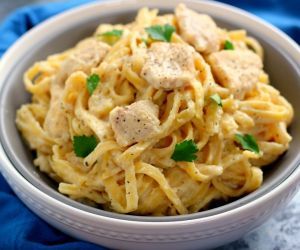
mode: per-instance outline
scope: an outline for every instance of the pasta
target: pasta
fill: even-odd
[[[36,151],[35,166],[59,183],[58,191],[73,199],[111,211],[141,215],[175,215],[193,213],[211,208],[212,201],[228,201],[255,191],[263,184],[263,167],[274,161],[288,149],[291,138],[286,129],[293,119],[293,109],[287,100],[270,84],[267,73],[263,71],[263,47],[253,38],[248,36],[245,30],[226,30],[218,27],[211,17],[191,11],[180,3],[174,14],[158,15],[158,10],[140,9],[134,22],[124,25],[101,24],[93,36],[85,39],[74,47],[62,53],[49,56],[47,60],[35,63],[24,75],[25,89],[32,94],[32,101],[21,106],[17,112],[16,123],[31,150]]]

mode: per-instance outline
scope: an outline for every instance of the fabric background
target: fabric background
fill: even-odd
[[[106,249],[95,245],[77,240],[65,235],[47,224],[27,209],[11,190],[0,174],[0,250],[20,249],[43,250],[49,249],[54,250],[75,250],[79,249],[90,250]],[[218,249],[229,249],[233,250],[240,249],[272,249],[276,250],[283,249],[287,250],[300,248],[300,204],[299,200],[300,196],[299,193],[292,204],[260,228],[249,234],[240,240]],[[70,8],[96,0],[69,0],[69,1],[32,5],[21,8],[9,15],[0,25],[0,57],[20,36],[33,27],[48,18]],[[261,1],[245,0],[241,1],[237,0],[222,0],[221,2],[227,3],[246,10],[270,22],[291,36],[299,45],[300,41],[300,8],[298,0],[267,0]]]

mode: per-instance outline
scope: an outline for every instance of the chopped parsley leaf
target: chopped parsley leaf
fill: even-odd
[[[212,100],[219,106],[222,107],[223,106],[222,101],[222,100],[218,94],[213,94],[215,95],[211,95],[210,98]]]
[[[34,85],[38,79],[43,75],[43,72],[39,71],[33,76],[32,81]]]
[[[184,140],[183,142],[179,143],[176,144],[175,149],[171,157],[173,160],[178,161],[185,161],[190,162],[194,161],[197,157],[196,152],[197,154],[198,150],[197,146],[193,140]]]
[[[143,41],[146,45],[147,47],[148,43],[148,40],[145,38],[140,39],[142,40],[142,43]]]
[[[167,24],[163,25],[165,26],[157,25],[155,25],[145,28],[146,31],[150,36],[153,40],[168,42],[170,42],[173,33],[176,30],[174,26]]]
[[[234,50],[234,45],[232,44],[233,43],[228,40],[226,40],[224,46],[224,50]]]
[[[74,136],[73,139],[73,149],[77,157],[81,157],[83,158],[90,154],[95,148],[97,145],[97,140],[95,136]]]
[[[122,36],[123,32],[123,30],[120,30],[114,29],[110,31],[109,31],[99,34],[99,36],[103,36],[110,37],[112,36],[120,38]]]
[[[100,77],[96,74],[91,74],[93,75],[90,75],[87,79],[86,83],[87,89],[90,95],[92,95],[95,90],[97,87],[100,81]]]
[[[235,134],[235,140],[241,145],[244,150],[248,150],[253,152],[257,154],[259,154],[260,150],[256,140],[254,136],[249,134],[241,135],[243,134]]]

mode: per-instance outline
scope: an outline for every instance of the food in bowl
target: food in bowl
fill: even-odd
[[[255,39],[248,36],[245,30],[228,31],[217,26],[212,17],[197,13],[180,3],[173,14],[159,16],[157,10],[141,9],[134,22],[124,25],[101,24],[93,36],[81,41],[74,47],[62,53],[49,56],[47,60],[35,63],[24,75],[25,88],[32,94],[32,102],[24,105],[17,111],[16,124],[31,149],[36,151],[35,165],[59,183],[58,191],[74,199],[93,205],[100,204],[103,209],[117,212],[144,215],[174,215],[192,213],[207,209],[214,200],[228,201],[254,191],[261,186],[263,179],[262,167],[273,162],[288,149],[291,137],[286,130],[293,117],[293,108],[268,81],[268,75],[263,69],[263,49]]]

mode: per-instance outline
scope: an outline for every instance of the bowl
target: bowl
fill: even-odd
[[[217,2],[184,0],[166,1],[128,0],[124,1],[102,1],[82,6],[56,16],[39,25],[27,33],[12,46],[2,58],[0,72],[0,140],[1,172],[14,191],[25,204],[35,213],[50,224],[64,232],[77,238],[112,248],[125,249],[152,249],[156,247],[160,249],[205,249],[215,247],[235,240],[264,222],[276,211],[282,208],[295,194],[299,188],[300,170],[298,166],[300,162],[300,109],[295,109],[295,118],[289,131],[293,137],[289,151],[272,165],[265,168],[263,185],[256,191],[242,198],[227,204],[210,210],[188,215],[163,217],[153,217],[125,215],[105,211],[87,206],[70,199],[57,192],[57,185],[46,176],[35,168],[32,163],[32,156],[23,141],[15,126],[15,113],[21,104],[28,102],[30,97],[26,92],[22,80],[22,76],[26,69],[36,61],[44,59],[51,54],[59,52],[72,46],[81,39],[91,34],[99,23],[104,22],[108,23],[127,22],[131,21],[139,8],[146,6],[153,8],[158,8],[163,12],[171,12],[178,3],[183,2],[189,7],[197,11],[211,15],[221,27],[230,28],[244,28],[261,42],[265,50],[265,69],[270,75],[272,84],[296,107],[300,90],[300,50],[296,43],[279,30],[254,16],[239,9]]]

